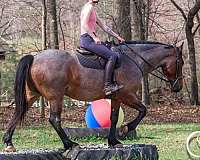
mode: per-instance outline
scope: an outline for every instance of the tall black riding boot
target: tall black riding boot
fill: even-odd
[[[105,70],[105,85],[104,90],[106,95],[108,95],[112,94],[112,93],[117,91],[122,88],[124,87],[121,85],[113,84],[112,80],[112,76],[114,71],[115,65],[115,61],[111,60],[109,60],[106,65]]]

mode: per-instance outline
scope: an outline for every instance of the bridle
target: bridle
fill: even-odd
[[[166,82],[169,82],[173,88],[175,87],[179,80],[183,78],[183,76],[181,76],[181,71],[182,73],[180,66],[180,59],[181,57],[179,51],[177,47],[173,46],[176,51],[176,76],[174,80],[169,80],[162,72],[157,69],[155,71],[159,73],[160,74],[162,75],[160,76],[153,73],[149,73],[152,75],[155,77],[156,77]],[[156,67],[150,63],[130,47],[124,42],[122,43],[121,44],[126,46],[131,52],[135,54],[142,59],[145,63],[154,68]],[[138,64],[134,59],[124,52],[123,52],[121,48],[120,49],[121,54],[125,55],[126,56],[133,62],[134,62],[141,72],[144,77],[144,74],[142,70]],[[172,67],[171,65],[170,67]]]
[[[182,77],[181,72],[182,72],[180,66],[180,61],[181,57],[179,51],[177,47],[174,47],[174,48],[176,51],[176,79],[175,80],[171,80],[172,85],[173,83],[172,87],[174,88],[176,84],[177,84],[179,80],[183,78],[183,75]]]

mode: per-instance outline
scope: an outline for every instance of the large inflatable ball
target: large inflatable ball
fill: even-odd
[[[111,114],[111,104],[110,100],[102,99],[101,100],[93,101],[88,107],[86,111],[85,118],[86,124],[88,128],[106,128],[111,126],[110,116]],[[122,108],[120,107],[118,120],[117,125],[117,127],[120,127],[122,125],[124,118],[124,114]]]

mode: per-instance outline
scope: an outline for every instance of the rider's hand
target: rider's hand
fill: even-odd
[[[100,41],[99,37],[95,37],[94,40],[96,44],[101,44],[101,39]]]
[[[125,42],[125,41],[122,37],[118,36],[120,37],[117,37],[118,41],[121,43]]]

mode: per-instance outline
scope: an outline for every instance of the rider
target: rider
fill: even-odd
[[[88,0],[88,1],[83,7],[81,13],[81,31],[80,46],[90,51],[95,53],[95,54],[108,60],[105,69],[105,81],[104,90],[106,95],[112,94],[113,93],[124,87],[121,85],[116,85],[118,84],[112,82],[112,76],[114,71],[115,65],[117,58],[117,54],[103,45],[100,39],[96,33],[96,24],[102,29],[110,35],[116,38],[121,42],[125,41],[124,40],[124,39],[114,32],[107,26],[101,22],[101,21],[98,17],[96,12],[95,5],[100,1],[98,0]]]

